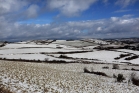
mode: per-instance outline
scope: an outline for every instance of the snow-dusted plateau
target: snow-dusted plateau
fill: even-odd
[[[4,93],[139,93],[139,43],[132,43],[128,41],[124,40],[125,41],[119,40],[109,40],[87,39],[80,40],[37,40],[17,42],[12,43],[4,42],[0,42],[0,91],[7,91]]]

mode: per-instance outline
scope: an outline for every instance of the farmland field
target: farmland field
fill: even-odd
[[[59,64],[39,63],[26,63],[22,62],[4,61],[0,61],[0,82],[2,86],[0,87],[3,87],[13,92],[20,93],[68,93],[79,93],[77,92],[84,93],[88,93],[93,91],[93,93],[106,93],[104,92],[111,93],[138,93],[139,91],[139,87],[131,84],[132,83],[119,83],[115,82],[115,79],[111,76],[114,74],[123,73],[128,79],[132,71],[122,70],[114,70],[110,69],[105,70],[101,68],[106,65],[102,64],[83,64],[77,63],[63,64]],[[93,68],[95,72],[96,71],[102,71],[111,77],[106,77],[92,74],[83,73],[83,68],[86,67],[89,69]],[[111,69],[112,67],[111,63],[108,65]],[[122,69],[125,66],[121,66]],[[139,68],[135,66],[134,68]]]
[[[131,74],[135,72],[136,76],[137,78],[139,74],[139,57],[138,59],[139,54],[138,51],[135,51],[127,49],[99,49],[95,47],[106,45],[104,46],[111,46],[110,44],[104,41],[98,40],[77,40],[73,41],[59,40],[55,40],[57,41],[43,43],[39,42],[31,41],[22,42],[8,43],[4,46],[0,48],[0,91],[4,90],[8,90],[14,93],[139,93],[139,87],[131,82]],[[123,82],[117,82],[117,80],[114,76],[118,77],[118,74],[122,74],[125,78]],[[113,64],[117,64],[119,66],[115,69],[113,66]],[[117,47],[118,45],[112,45]],[[88,72],[85,71],[87,68]]]
[[[137,51],[130,50],[126,49],[105,50],[99,50],[94,48],[101,45],[99,44],[107,44],[107,46],[112,46],[108,43],[104,41],[94,40],[95,41],[90,40],[86,41],[87,40],[80,40],[70,41],[63,40],[59,40],[49,43],[35,43],[34,41],[26,42],[20,42],[7,44],[3,47],[0,48],[0,58],[11,59],[15,59],[32,60],[38,60],[45,61],[46,59],[49,60],[65,60],[59,56],[62,55],[64,55],[68,57],[64,59],[67,60],[67,59],[73,62],[82,62],[84,61],[93,62],[110,63],[119,63],[126,62],[135,64],[139,64],[139,58],[138,58],[131,60],[125,60],[126,57],[117,59],[118,60],[114,59],[118,57],[122,54],[131,54],[131,55],[127,57],[130,57],[135,55],[139,56],[139,52]],[[93,60],[94,59],[96,60]]]

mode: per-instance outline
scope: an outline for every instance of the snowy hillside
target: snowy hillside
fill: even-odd
[[[0,47],[0,92],[5,93],[10,93],[6,91],[10,91],[12,93],[139,93],[139,77],[138,79],[139,73],[139,51],[135,50],[126,49],[127,44],[116,44],[108,42],[102,40],[92,39],[85,39],[83,40],[38,40],[26,41],[11,43],[6,43]],[[136,82],[133,82],[131,76],[135,78]],[[120,75],[122,78],[118,82]]]
[[[128,63],[139,64],[139,55],[138,51],[136,51],[125,49],[119,49],[105,50],[97,48],[95,47],[99,47],[107,49],[107,48],[112,47],[119,47],[120,45],[109,44],[108,42],[102,40],[92,39],[86,39],[82,40],[74,40],[70,41],[64,40],[47,40],[49,41],[40,40],[34,41],[36,40],[20,42],[12,43],[7,43],[5,46],[1,47],[0,48],[0,58],[3,59],[12,59],[31,60],[39,60],[44,61],[55,60],[60,61],[60,60],[64,61],[79,62],[91,62],[110,63],[117,63],[119,64],[124,62]],[[129,57],[134,57],[134,56],[138,57],[130,60],[126,59]],[[119,57],[122,55],[127,55],[129,56]],[[63,57],[59,55],[63,55],[67,57]]]

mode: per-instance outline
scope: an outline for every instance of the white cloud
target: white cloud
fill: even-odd
[[[19,20],[27,18],[32,18],[36,17],[39,13],[38,11],[40,8],[41,7],[37,5],[38,1],[41,2],[38,0],[0,0],[0,17],[4,17],[4,18],[8,20],[6,21],[12,21]]]
[[[40,13],[41,12],[42,14],[42,11],[45,12],[50,9],[53,10],[58,10],[60,15],[70,16],[71,17],[75,16],[79,16],[82,12],[90,8],[90,6],[99,1],[100,0],[45,0],[40,2],[40,0],[0,0],[0,16],[4,16],[7,20],[13,21],[22,19],[31,18],[37,17]],[[123,7],[126,7],[131,4],[133,4],[138,1],[136,0],[118,0],[114,3],[117,5],[119,5]],[[115,13],[124,12],[130,11],[131,10],[126,10],[122,9],[122,10],[115,11]],[[101,0],[101,2],[108,3],[109,3],[109,0]],[[44,5],[43,8],[40,6],[41,4]],[[49,9],[44,9],[47,8]],[[38,3],[39,1],[39,5]]]
[[[36,17],[40,12],[38,11],[43,10],[37,3],[37,2],[44,3],[45,3],[46,0],[44,0],[40,2],[40,0],[0,0],[0,39],[6,39],[10,40],[15,38],[20,40],[25,38],[27,39],[48,38],[59,38],[59,37],[64,38],[68,38],[89,37],[107,37],[105,36],[111,33],[111,37],[121,36],[121,33],[126,36],[128,35],[139,36],[139,27],[138,29],[139,23],[139,18],[132,18],[131,19],[132,15],[125,15],[121,17],[112,17],[108,19],[96,20],[83,21],[75,22],[67,22],[56,24],[58,23],[46,24],[21,24],[17,22],[17,19],[20,19],[22,22],[22,19],[26,18],[30,19]],[[53,10],[54,9],[58,10],[62,15],[71,16],[76,16],[88,9],[93,4],[100,0],[47,0],[47,7],[48,8]],[[136,0],[117,0],[116,4],[123,6],[121,7],[126,7],[136,2]],[[107,0],[103,0],[103,2],[110,2]],[[124,11],[119,11],[122,12]],[[8,21],[11,20],[13,21]]]
[[[120,18],[116,17],[111,17],[111,20],[114,22],[118,20]]]
[[[138,2],[138,0],[117,0],[115,4],[118,5],[119,5],[124,8],[135,3],[136,2]]]
[[[123,18],[130,18],[135,15],[127,14],[129,15],[123,15]]]
[[[7,14],[5,13],[15,12],[19,10],[26,5],[27,5],[27,2],[24,0],[0,0],[0,15]]]
[[[98,26],[97,31],[101,31],[102,29],[103,28],[99,27]]]
[[[122,17],[113,17],[109,19],[95,20],[86,21],[72,22],[67,22],[56,24],[55,23],[51,24],[27,24],[29,25],[16,23],[15,24],[6,22],[0,23],[0,29],[1,27],[0,34],[0,39],[6,39],[10,40],[15,38],[21,40],[26,38],[27,39],[34,39],[59,38],[80,38],[84,37],[93,38],[97,37],[101,38],[112,37],[126,37],[130,35],[131,36],[139,36],[138,26],[139,24],[139,18],[124,18],[124,16]]]
[[[84,11],[88,9],[89,9],[90,6],[99,1],[99,0],[40,0],[42,1],[38,0],[0,0],[0,16],[7,14],[10,14],[11,12],[12,15],[17,13],[18,18],[20,15],[22,19],[23,18],[29,18],[36,17],[40,12],[38,12],[38,9],[40,9],[40,11],[46,12],[46,10],[58,10],[60,14],[61,16],[61,14],[67,16],[77,16],[79,15]],[[118,0],[114,3],[117,5],[119,5],[123,7],[126,7],[139,1],[137,0]],[[130,10],[119,10],[114,12],[117,12],[115,13],[122,12],[126,12]],[[101,2],[108,3],[109,3],[109,0],[100,0]],[[42,9],[41,4],[44,5]],[[16,16],[13,17],[17,18]],[[39,5],[38,3],[39,1]],[[48,9],[45,9],[46,8]],[[25,13],[26,12],[28,13]]]
[[[47,4],[50,9],[57,9],[63,14],[67,16],[76,16],[80,13],[88,9],[90,6],[91,5],[97,1],[98,0],[51,0],[47,2],[49,4]]]
[[[130,20],[123,20],[119,22],[122,24],[128,24],[133,22]]]
[[[129,9],[125,10],[121,9],[121,10],[114,11],[114,13],[120,13],[132,11]]]
[[[80,30],[76,30],[75,28],[74,32],[79,34],[80,32]]]
[[[108,2],[108,0],[103,0],[103,1],[106,5]]]

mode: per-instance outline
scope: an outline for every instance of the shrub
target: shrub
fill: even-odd
[[[55,48],[61,49],[64,47],[57,47]]]
[[[117,64],[113,64],[113,68],[111,69],[119,69],[119,65]]]
[[[97,75],[107,76],[104,72],[90,72]]]
[[[121,58],[132,55],[130,54],[120,54],[120,55]]]
[[[40,62],[40,59],[38,59],[37,62]]]
[[[62,63],[69,63],[71,62],[67,62],[63,60],[50,60],[52,61],[47,61],[47,63],[59,63],[57,64]]]
[[[117,60],[121,58],[123,58],[127,56],[130,56],[132,54],[120,54],[120,56],[113,59]]]
[[[130,70],[126,68],[125,68],[122,70]]]
[[[48,58],[46,58],[43,60],[47,62],[48,60]]]
[[[135,70],[133,67],[131,70]]]
[[[126,60],[130,60],[137,59],[139,56],[135,55],[134,56],[126,58],[124,59]]]
[[[0,47],[3,47],[7,44],[4,43],[2,44],[0,44]]]
[[[59,58],[69,58],[65,55],[60,55]]]
[[[109,69],[109,67],[107,66],[105,66],[101,68],[105,69]]]
[[[90,73],[90,71],[85,67],[84,69],[84,73]]]
[[[97,75],[108,76],[103,72],[94,72],[92,67],[90,72],[86,67],[84,69],[84,73],[96,74]]]
[[[139,86],[139,79],[136,75],[136,73],[131,73],[131,77],[130,78],[132,82],[132,84]]]
[[[113,73],[113,78],[117,78],[118,77],[114,74]]]
[[[0,93],[12,93],[10,90],[6,89],[5,88],[0,86]]]
[[[123,82],[123,80],[125,80],[124,76],[122,75],[124,74],[118,74],[117,78],[117,82]]]
[[[120,57],[115,57],[117,58],[113,58],[116,60],[120,59]]]

